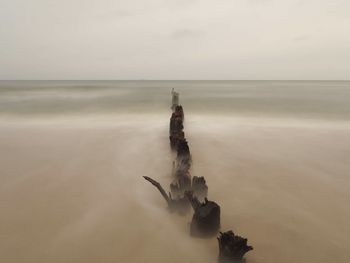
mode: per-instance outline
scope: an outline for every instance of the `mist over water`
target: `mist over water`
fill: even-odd
[[[194,239],[189,236],[189,224],[192,214],[181,216],[168,212],[165,203],[158,191],[142,179],[142,175],[158,179],[167,190],[171,181],[171,170],[174,157],[170,150],[168,135],[170,113],[171,89],[175,88],[180,94],[180,100],[185,112],[185,131],[193,158],[192,176],[205,176],[209,187],[209,197],[221,206],[222,231],[230,230],[247,238],[254,249],[246,255],[249,263],[333,262],[348,263],[350,256],[348,246],[350,242],[350,177],[350,82],[224,81],[44,81],[9,82],[2,81],[0,87],[0,252],[0,262],[92,262],[194,262],[209,263],[216,262],[218,251],[216,239]]]
[[[181,92],[181,102],[186,106],[186,110],[191,114],[225,115],[242,117],[279,117],[344,119],[349,120],[350,116],[350,82],[344,81],[0,81],[0,110],[1,116],[8,115],[46,115],[53,114],[57,115],[104,114],[137,113],[169,114],[165,111],[169,108],[169,91],[173,88]]]

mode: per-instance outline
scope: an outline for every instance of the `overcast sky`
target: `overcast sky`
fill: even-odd
[[[123,0],[0,0],[0,79],[350,79],[350,0]]]

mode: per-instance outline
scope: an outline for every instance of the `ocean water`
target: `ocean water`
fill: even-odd
[[[350,259],[350,209],[348,204],[350,200],[350,82],[342,81],[0,81],[0,262],[60,262],[105,262],[167,262],[171,263],[186,262],[211,263],[217,261],[218,251],[216,239],[196,239],[189,236],[188,224],[191,219],[191,213],[184,216],[170,213],[158,191],[141,177],[149,176],[161,182],[165,189],[169,189],[174,154],[170,151],[168,133],[172,87],[180,93],[180,100],[185,112],[185,131],[193,158],[192,176],[205,176],[209,187],[209,199],[216,201],[221,207],[222,231],[231,229],[237,234],[247,237],[254,250],[247,254],[247,263],[314,263],[327,262],[348,263]]]
[[[130,113],[165,113],[169,106],[169,93],[173,87],[181,93],[181,102],[186,106],[186,110],[197,114],[224,115],[263,117],[284,117],[330,119],[350,119],[350,82],[344,81],[198,81],[0,81],[0,112],[2,116],[7,115],[92,114],[107,114]]]

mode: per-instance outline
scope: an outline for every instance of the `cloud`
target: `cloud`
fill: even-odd
[[[192,38],[201,37],[199,36],[203,35],[203,32],[199,30],[185,29],[179,29],[172,32],[171,37],[175,39]]]
[[[124,10],[108,10],[110,11],[101,12],[95,15],[96,18],[99,19],[118,19],[132,16],[133,14],[131,12]]]
[[[2,38],[0,42],[0,78],[39,79],[94,78],[98,79],[181,78],[197,79],[202,78],[240,78],[263,79],[300,78],[300,74],[295,69],[303,69],[303,76],[311,78],[348,78],[349,58],[349,20],[347,11],[350,6],[350,1],[340,0],[302,0],[221,0],[217,1],[205,0],[151,0],[147,1],[133,0],[124,1],[114,0],[63,0],[57,1],[37,0],[33,1],[13,0],[0,0],[5,3],[0,10],[0,34]],[[223,67],[226,72],[223,76]],[[327,69],[326,75],[323,69]]]
[[[300,41],[305,41],[309,39],[310,37],[310,35],[300,35],[295,37],[294,36],[293,41],[299,42]]]

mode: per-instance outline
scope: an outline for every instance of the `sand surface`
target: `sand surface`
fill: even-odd
[[[165,203],[156,189],[142,179],[144,175],[158,179],[167,189],[171,179],[171,164],[174,157],[168,148],[168,115],[147,116],[127,115],[98,121],[94,119],[52,119],[33,121],[0,121],[0,262],[22,263],[133,262],[194,262],[209,263],[216,262],[218,250],[215,238],[202,240],[188,237],[188,225],[192,215],[182,216],[168,213]],[[347,123],[303,122],[225,118],[214,118],[203,115],[193,115],[186,118],[185,129],[193,156],[192,175],[205,176],[209,187],[209,198],[218,202],[222,209],[222,230],[233,229],[235,233],[245,236],[254,247],[254,251],[248,253],[248,262],[275,263],[327,262],[348,263],[350,258],[349,246],[350,242],[350,177],[350,127]]]

